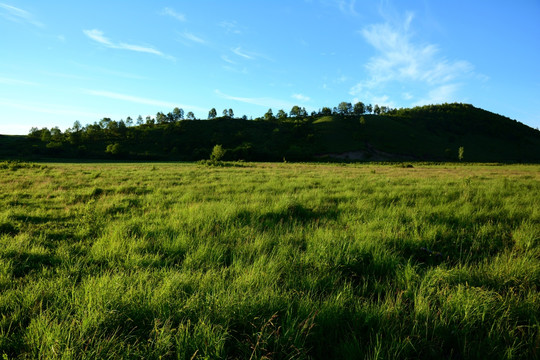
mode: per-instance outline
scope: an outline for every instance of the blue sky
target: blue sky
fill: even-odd
[[[78,120],[84,125],[108,117],[116,120],[171,111],[176,105],[204,119],[213,106],[220,112],[231,107],[236,116],[261,117],[268,109],[289,111],[294,104],[311,111],[326,106],[332,107],[343,101],[402,107],[449,102],[464,102],[516,119],[535,128],[540,127],[540,0],[459,0],[363,1],[359,0],[239,1],[32,1],[0,0],[0,134],[27,134],[31,127],[60,127],[63,131]]]

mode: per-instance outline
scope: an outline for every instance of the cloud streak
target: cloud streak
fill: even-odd
[[[250,51],[248,51],[239,46],[240,47],[232,48],[231,51],[232,52],[239,57],[249,60],[262,59],[264,59],[268,61],[275,61],[263,54]]]
[[[239,56],[246,59],[252,60],[256,57],[254,55],[247,52],[241,49],[241,47],[236,47],[238,48],[231,49],[232,52],[238,56]]]
[[[42,103],[37,103],[19,102],[13,99],[0,98],[0,105],[2,106],[9,107],[25,111],[29,111],[38,113],[56,115],[79,117],[98,118],[104,115],[102,114],[93,112],[89,112],[77,109],[70,108],[63,105],[54,105]]]
[[[130,44],[122,42],[116,43],[107,38],[101,30],[95,29],[90,30],[83,30],[84,34],[91,39],[107,47],[114,49],[128,50],[131,51],[151,54],[155,55],[169,59],[174,59],[174,57],[165,54],[158,50],[154,48],[149,46],[145,46]]]
[[[10,85],[23,86],[41,86],[41,84],[40,84],[33,82],[22,80],[17,79],[0,77],[0,84]]]
[[[343,14],[351,16],[357,16],[358,14],[355,9],[356,5],[356,0],[320,0],[321,3],[327,6],[338,8]]]
[[[469,62],[461,60],[453,61],[447,59],[441,55],[438,46],[431,44],[418,44],[413,42],[410,27],[414,17],[413,13],[408,13],[404,21],[396,26],[390,23],[375,24],[366,27],[359,32],[365,41],[369,44],[379,53],[372,57],[365,66],[368,75],[367,79],[356,84],[350,91],[351,94],[365,98],[385,97],[379,93],[390,86],[406,86],[413,83],[427,89],[428,94],[419,95],[426,101],[441,102],[454,100],[455,95],[459,88],[459,81],[473,73],[473,66]],[[409,93],[407,97],[411,99],[414,97]]]
[[[308,102],[312,99],[311,98],[302,94],[293,94],[292,97],[293,98],[299,101],[304,102]]]
[[[42,23],[36,20],[32,14],[25,10],[3,3],[0,3],[0,11],[1,9],[0,15],[5,18],[11,21],[18,22],[24,22],[39,27],[45,27]]]
[[[236,21],[223,21],[218,25],[221,27],[227,32],[225,33],[230,33],[238,35],[242,33],[242,31],[240,30],[238,25]]]
[[[216,89],[214,93],[218,96],[225,99],[236,101],[259,106],[267,108],[284,109],[289,109],[296,105],[290,102],[278,99],[267,97],[242,97],[234,96],[222,93],[221,91]]]
[[[339,8],[342,13],[357,16],[358,14],[355,9],[356,1],[357,0],[351,0],[347,1],[343,0],[336,1],[336,2]]]
[[[179,21],[184,22],[186,21],[186,19],[185,15],[177,12],[171,8],[165,7],[160,14],[172,17]]]
[[[206,43],[206,41],[200,37],[188,32],[184,32],[184,33],[180,35],[185,39],[195,43],[204,44]]]
[[[175,107],[179,107],[196,111],[205,111],[205,109],[199,107],[165,101],[153,99],[134,96],[130,95],[107,91],[99,90],[83,89],[83,92],[90,95],[108,98],[110,99],[119,100],[140,104],[157,106],[168,109],[172,109]]]
[[[224,61],[230,64],[236,65],[236,62],[233,61],[225,55],[223,55],[222,54],[221,59]]]

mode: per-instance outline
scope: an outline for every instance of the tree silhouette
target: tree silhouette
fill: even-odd
[[[208,119],[215,119],[217,115],[217,112],[215,108],[213,108],[209,111],[208,115]]]

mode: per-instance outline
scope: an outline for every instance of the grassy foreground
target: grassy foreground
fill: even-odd
[[[337,358],[452,358],[531,359],[539,357],[540,207],[540,166],[417,165],[413,168],[370,165],[247,164],[242,167],[206,167],[193,164],[74,164],[18,165],[2,163],[0,169],[0,354],[5,359],[90,359]]]

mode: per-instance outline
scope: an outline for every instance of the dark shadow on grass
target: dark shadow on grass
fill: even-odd
[[[0,235],[4,235],[5,234],[13,236],[19,233],[19,230],[17,226],[10,222],[3,222],[5,223],[0,223]]]
[[[48,215],[43,216],[21,215],[14,215],[10,217],[14,220],[22,222],[36,225],[40,224],[44,224],[52,222],[55,223],[62,223],[72,219],[74,217],[70,216],[71,217],[65,216],[61,217],[47,216]]]
[[[262,231],[270,230],[278,226],[284,226],[296,224],[304,225],[311,222],[315,222],[316,223],[323,220],[335,220],[338,215],[337,207],[335,206],[329,207],[325,209],[314,209],[308,208],[300,204],[294,203],[280,210],[260,213],[252,211],[242,210],[237,213],[235,220],[237,222],[241,225],[248,225],[256,228]]]
[[[60,264],[60,259],[52,255],[44,254],[37,254],[25,252],[8,252],[5,256],[11,260],[13,264],[13,277],[18,278],[23,277],[30,273],[30,272],[37,271],[44,267],[51,267],[56,266]]]

